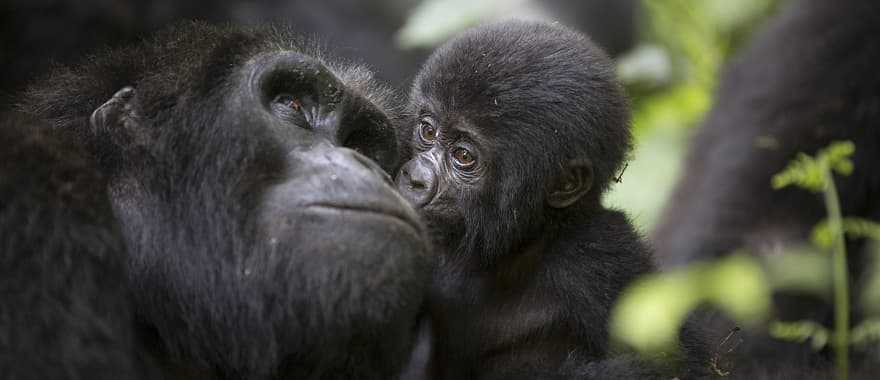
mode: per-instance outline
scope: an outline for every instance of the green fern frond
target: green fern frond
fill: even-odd
[[[819,151],[814,157],[801,153],[781,172],[773,176],[771,183],[774,189],[779,189],[793,185],[815,192],[822,192],[826,185],[825,173],[827,168],[836,173],[845,176],[852,173],[854,166],[849,158],[855,151],[855,145],[849,141],[838,141],[831,144],[826,148]]]
[[[880,241],[880,223],[865,219],[857,218],[844,218],[842,222],[843,232],[852,238],[868,238]],[[833,243],[833,235],[827,219],[825,219],[815,226],[811,235],[811,241],[817,246],[825,249],[830,248]]]
[[[880,319],[873,318],[875,319],[869,319],[864,321],[852,329],[851,334],[851,344],[858,347],[863,348],[873,344],[880,343]]]
[[[831,334],[829,330],[823,326],[813,321],[806,320],[806,321],[787,322],[777,321],[772,322],[769,326],[769,332],[771,336],[778,339],[795,342],[802,343],[809,340],[812,348],[817,351],[825,347],[828,343]]]

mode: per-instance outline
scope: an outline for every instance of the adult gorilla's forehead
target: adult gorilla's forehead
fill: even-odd
[[[274,26],[245,29],[194,22],[186,22],[166,29],[137,45],[112,50],[86,59],[76,66],[57,69],[45,79],[37,81],[28,91],[21,103],[23,109],[39,114],[58,127],[78,128],[84,126],[91,112],[124,86],[136,86],[140,98],[165,103],[175,100],[190,91],[208,93],[254,56],[266,52],[293,52],[312,57],[327,66],[352,92],[369,100],[384,110],[392,96],[391,90],[374,83],[371,72],[363,67],[337,63],[327,59],[318,42],[304,39],[288,27]]]
[[[198,72],[210,73],[205,64],[211,59],[216,62],[214,75],[221,74],[216,69],[225,66],[233,66],[250,52],[260,50],[258,31],[239,31],[231,28],[212,26],[200,23],[182,23],[157,33],[139,44],[109,50],[98,55],[88,57],[76,65],[58,69],[30,87],[23,108],[34,110],[50,118],[67,119],[85,116],[124,86],[136,86],[143,96],[147,86],[156,89],[165,86],[167,92],[180,91],[190,86]],[[277,38],[288,42],[287,48],[298,50],[301,43],[292,36],[288,39]],[[226,56],[225,62],[219,58]]]

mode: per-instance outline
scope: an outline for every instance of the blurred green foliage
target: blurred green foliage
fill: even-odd
[[[833,142],[812,156],[800,152],[785,169],[771,178],[772,187],[778,189],[793,186],[823,194],[828,218],[815,227],[812,237],[814,247],[786,248],[784,253],[759,258],[745,254],[736,254],[713,263],[698,263],[677,271],[655,274],[644,278],[625,291],[612,315],[611,332],[615,339],[648,354],[675,346],[678,332],[687,314],[702,303],[710,303],[725,311],[740,323],[753,323],[770,317],[770,291],[781,290],[812,293],[830,299],[834,306],[834,330],[829,329],[815,321],[772,321],[767,327],[769,334],[779,339],[810,343],[815,350],[822,349],[830,342],[835,353],[836,379],[847,379],[850,345],[863,346],[880,341],[880,323],[871,318],[850,329],[849,275],[844,237],[880,239],[880,223],[856,218],[843,218],[834,181],[834,174],[846,176],[853,172],[853,164],[850,159],[857,147],[851,141]],[[866,292],[876,298],[880,271],[875,271]],[[877,300],[862,298],[866,310],[876,310]],[[874,267],[880,265],[875,254],[872,262]]]
[[[757,260],[745,254],[734,254],[716,262],[692,265],[683,269],[650,275],[640,279],[627,290],[612,312],[610,331],[615,340],[645,353],[653,354],[674,349],[680,327],[688,313],[701,304],[710,303],[719,307],[744,324],[750,324],[758,321],[766,315],[770,302],[770,293],[767,280]]]
[[[869,262],[870,265],[869,272],[873,274],[865,284],[862,294],[861,300],[864,310],[871,315],[880,317],[880,239],[875,237],[873,242],[870,246],[869,253],[870,253]]]
[[[880,223],[869,220],[857,218],[843,218],[842,222],[842,226],[845,233],[852,238],[871,238],[880,241]],[[813,230],[811,240],[818,246],[822,248],[830,248],[833,242],[833,234],[827,220],[819,223]]]
[[[848,378],[850,334],[850,315],[849,276],[847,252],[844,237],[843,216],[833,174],[848,175],[853,171],[853,165],[850,159],[856,148],[852,141],[833,142],[827,147],[821,150],[813,157],[800,153],[784,170],[773,177],[771,181],[774,190],[794,186],[822,194],[828,218],[819,225],[825,224],[825,249],[831,253],[831,258],[834,319],[834,331],[831,335],[835,357],[834,361],[837,379],[844,380]],[[800,331],[809,333],[814,347],[822,347],[818,344],[827,338],[828,333],[812,327],[811,321],[793,323],[794,329],[771,330],[771,335],[783,339],[801,339],[801,336],[786,334]],[[823,235],[814,233],[812,238],[817,239]],[[822,239],[813,242],[822,246]],[[780,335],[773,335],[774,331]]]
[[[812,348],[817,351],[825,347],[829,340],[830,331],[822,325],[813,321],[804,321],[790,322],[774,321],[769,325],[768,329],[771,335],[780,339],[802,343],[809,341]]]
[[[821,251],[815,247],[805,245],[803,246],[788,247],[778,254],[770,255],[762,258],[765,270],[770,287],[774,290],[813,294],[830,301],[832,297],[831,264],[831,258],[825,251]]]
[[[771,335],[780,339],[803,343],[809,341],[811,348],[817,351],[825,348],[834,334],[827,328],[813,321],[800,321],[790,322],[774,321],[767,327]],[[849,345],[857,348],[863,350],[880,342],[880,319],[872,318],[862,322],[851,330],[849,334]]]
[[[667,54],[672,64],[672,69],[665,78],[654,78],[653,82],[646,82],[643,77],[634,77],[621,69],[621,78],[629,87],[634,99],[634,127],[638,134],[658,128],[689,128],[699,121],[709,106],[719,73],[724,63],[730,56],[753,31],[758,24],[775,9],[776,1],[770,0],[647,0],[643,2],[647,15],[643,45],[656,46]],[[632,54],[620,60],[622,69],[631,65],[631,60],[641,58],[639,54]]]
[[[828,184],[825,172],[829,171],[842,175],[850,175],[853,169],[853,165],[849,158],[855,151],[855,145],[851,141],[833,142],[826,148],[821,150],[813,157],[801,152],[784,170],[773,177],[771,182],[774,189],[779,189],[793,185],[815,192],[825,191]]]
[[[663,206],[680,174],[680,167],[691,130],[700,122],[711,105],[718,78],[724,64],[779,4],[779,0],[644,0],[644,35],[641,45],[619,60],[619,75],[626,85],[633,102],[633,126],[637,146],[622,183],[616,185],[606,197],[606,205],[625,210],[643,231],[649,231],[657,221]]]
[[[397,33],[397,44],[404,48],[423,48],[436,46],[455,34],[484,20],[506,14],[526,2],[526,0],[427,0],[422,2],[413,10],[403,27]]]
[[[875,318],[871,319],[868,319],[852,329],[850,341],[852,345],[858,348],[865,349],[870,345],[876,345],[880,340],[880,319]]]

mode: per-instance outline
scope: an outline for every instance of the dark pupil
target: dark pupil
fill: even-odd
[[[423,131],[424,135],[427,140],[434,140],[435,136],[435,129],[428,125],[424,125],[423,127]]]
[[[472,161],[472,157],[471,157],[469,152],[465,150],[461,149],[457,153],[458,158],[460,162],[464,164],[468,164]]]
[[[292,109],[296,111],[300,110],[301,106],[300,102],[297,99],[290,95],[280,95],[278,99],[278,103]]]

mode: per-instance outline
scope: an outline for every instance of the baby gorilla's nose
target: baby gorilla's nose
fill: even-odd
[[[413,159],[406,163],[401,169],[400,173],[397,178],[397,185],[398,189],[404,197],[416,207],[422,207],[428,204],[434,198],[437,188],[437,178],[430,164],[420,159]]]

